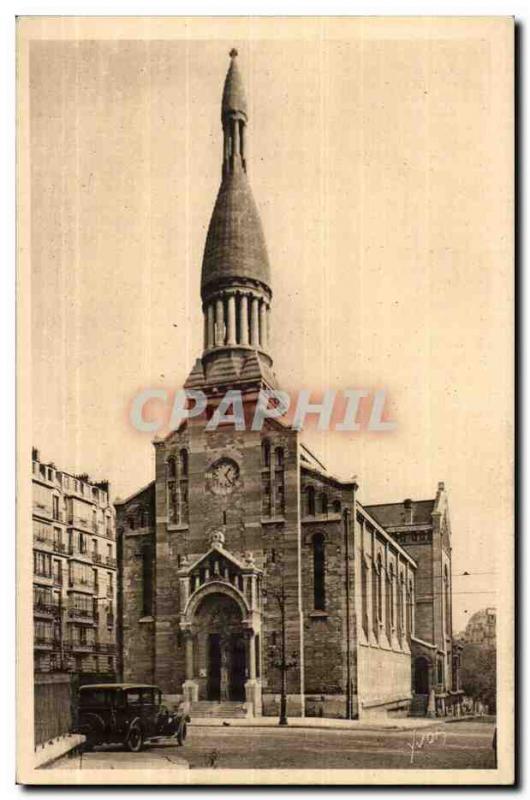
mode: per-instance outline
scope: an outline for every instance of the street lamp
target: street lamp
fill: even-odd
[[[265,591],[264,594],[268,594],[276,599],[280,610],[280,622],[281,644],[280,659],[273,662],[273,666],[281,671],[280,709],[279,726],[288,726],[287,711],[287,671],[292,668],[297,666],[298,662],[294,655],[288,660],[286,650],[286,596],[283,578],[280,591]]]

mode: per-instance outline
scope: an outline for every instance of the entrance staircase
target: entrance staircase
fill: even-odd
[[[245,718],[247,715],[246,706],[243,702],[237,701],[224,701],[220,702],[212,701],[197,701],[192,703],[191,710],[191,718],[206,718],[204,717],[225,719],[236,718]]]
[[[427,711],[429,695],[425,694],[415,694],[412,699],[411,702],[409,715],[412,717],[425,717]]]

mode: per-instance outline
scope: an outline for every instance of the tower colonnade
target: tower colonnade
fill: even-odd
[[[246,290],[228,288],[217,292],[203,303],[204,325],[204,350],[208,351],[218,347],[235,346],[249,347],[268,352],[270,336],[270,299],[250,289]]]

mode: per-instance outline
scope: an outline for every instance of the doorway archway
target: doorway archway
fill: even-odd
[[[245,701],[245,683],[247,675],[247,660],[245,634],[241,610],[238,604],[228,595],[220,592],[206,595],[195,610],[193,627],[196,634],[199,681],[199,697],[205,700],[221,702],[226,700]]]
[[[430,690],[429,681],[430,662],[426,657],[420,656],[415,659],[414,666],[414,688],[415,694],[428,695]]]

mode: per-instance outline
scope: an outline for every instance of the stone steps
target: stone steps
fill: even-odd
[[[220,702],[212,701],[197,701],[192,703],[191,710],[191,717],[202,718],[244,718],[247,716],[245,703],[238,701],[224,701]]]

